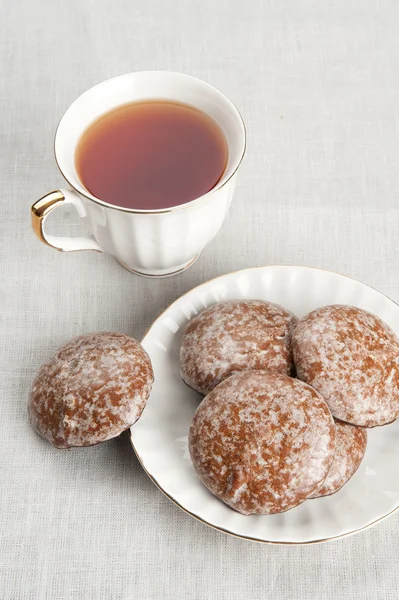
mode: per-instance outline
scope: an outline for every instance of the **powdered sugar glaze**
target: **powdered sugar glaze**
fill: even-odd
[[[36,431],[58,448],[93,445],[119,435],[139,418],[148,398],[153,380],[153,373],[150,360],[146,352],[137,341],[123,334],[113,333],[94,333],[74,338],[60,349],[49,361],[42,366],[34,381],[29,401],[29,413],[32,424]]]
[[[269,302],[258,300],[237,300],[217,303],[203,311],[189,322],[183,335],[180,353],[181,374],[184,381],[191,387],[204,395],[208,393],[219,383],[229,376],[244,370],[263,369],[290,375],[293,367],[291,348],[291,339],[292,331],[297,322],[297,318],[284,308]]]
[[[366,450],[367,442],[367,429],[339,421],[335,421],[336,433],[336,448],[333,462],[330,470],[325,480],[322,485],[312,497],[315,498],[322,496],[330,495],[340,490],[349,480],[354,474],[360,465]]]
[[[341,305],[333,305],[320,308],[310,313],[299,322],[293,334],[293,351],[298,377],[313,386],[323,395],[335,417],[352,424],[369,427],[386,424],[396,419],[399,415],[399,340],[390,328],[378,317],[359,308]]]
[[[335,449],[335,428],[332,416],[323,398],[309,386],[288,376],[258,371],[247,371],[228,378],[218,386],[199,405],[190,429],[189,442],[190,453],[198,476],[210,491],[234,509],[243,514],[271,514],[285,511],[298,505],[315,492],[324,480],[331,466]]]

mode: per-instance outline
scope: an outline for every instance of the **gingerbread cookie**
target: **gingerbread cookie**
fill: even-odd
[[[345,485],[358,469],[366,451],[367,441],[367,429],[348,424],[340,421],[336,421],[336,447],[334,459],[330,470],[325,480],[322,485],[312,497],[315,498],[333,494],[341,489]]]
[[[140,344],[126,335],[115,333],[94,333],[75,338],[65,345],[46,363],[42,366],[33,383],[29,401],[29,416],[34,429],[57,448],[64,448],[93,445],[116,436],[133,424],[140,416],[149,396],[153,380],[153,372],[149,357]]]
[[[284,374],[290,374],[293,368],[291,345],[291,333],[298,320],[289,311],[275,304],[259,300],[234,300],[215,304],[203,311],[189,322],[183,335],[180,353],[181,374],[184,381],[191,387],[204,395],[208,393],[218,384],[229,376],[245,370],[261,369]]]
[[[233,376],[218,385],[202,402],[197,409],[189,432],[189,448],[194,467],[200,479],[211,492],[241,514],[270,514],[282,512],[297,506],[317,491],[329,472],[335,453],[335,428],[333,419],[327,405],[321,395],[308,385],[287,376],[263,371],[246,371]]]
[[[326,400],[334,417],[356,425],[370,427],[390,423],[399,416],[399,340],[390,328],[379,318],[361,309],[349,306],[334,305],[317,309],[299,321],[293,335],[293,351],[298,377],[318,390]]]

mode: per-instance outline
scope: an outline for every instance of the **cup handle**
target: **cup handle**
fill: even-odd
[[[65,237],[67,236],[54,236],[46,234],[44,228],[45,221],[50,212],[61,205],[70,204],[74,206],[80,216],[84,216],[85,210],[82,202],[78,194],[71,190],[56,190],[45,195],[32,205],[31,209],[32,227],[34,232],[43,243],[60,251],[65,252],[81,250],[91,250],[103,252],[103,250],[93,237],[89,236]]]

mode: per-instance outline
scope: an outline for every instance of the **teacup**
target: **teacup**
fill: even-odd
[[[110,253],[123,266],[136,274],[159,277],[171,275],[182,271],[192,265],[205,247],[218,232],[225,218],[231,202],[237,171],[244,156],[246,141],[245,127],[241,116],[234,104],[222,93],[209,84],[185,74],[159,71],[151,71],[125,74],[105,81],[91,88],[74,101],[64,114],[58,126],[55,137],[55,156],[60,172],[71,188],[52,191],[32,205],[32,224],[34,231],[42,242],[60,251],[91,250]],[[187,203],[159,210],[142,210],[118,207],[92,195],[84,186],[78,176],[75,164],[75,154],[80,137],[90,124],[104,114],[121,105],[149,99],[161,99],[184,103],[198,108],[213,118],[223,131],[228,145],[228,158],[226,167],[218,183],[208,193]],[[52,210],[66,204],[73,204],[91,235],[84,237],[60,237],[47,234],[44,228],[46,218]]]

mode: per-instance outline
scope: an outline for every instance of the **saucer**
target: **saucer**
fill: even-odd
[[[305,267],[272,266],[249,269],[224,275],[200,285],[178,299],[155,321],[142,342],[152,361],[155,377],[153,391],[141,418],[131,429],[131,439],[134,450],[142,466],[152,480],[166,496],[187,513],[206,524],[226,533],[253,541],[286,544],[304,544],[326,541],[354,534],[377,523],[399,508],[399,477],[397,473],[397,458],[399,454],[399,420],[389,425],[368,430],[368,443],[365,456],[358,470],[350,481],[337,493],[331,496],[310,500],[287,512],[275,515],[241,515],[213,496],[198,479],[191,462],[188,450],[188,432],[195,411],[202,397],[182,382],[179,366],[179,351],[182,334],[188,321],[206,307],[216,302],[233,299],[262,299],[282,305],[300,317],[320,306],[332,304],[348,304],[362,308],[379,316],[399,335],[399,306],[380,293],[360,282],[336,273]]]

